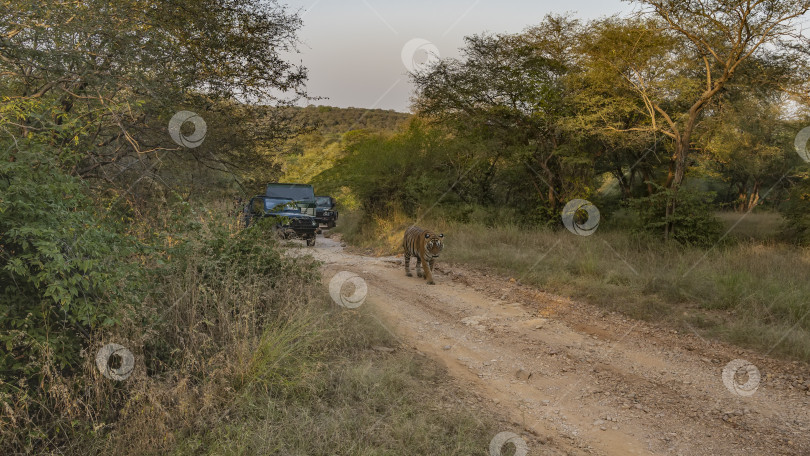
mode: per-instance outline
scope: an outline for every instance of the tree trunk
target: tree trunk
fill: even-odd
[[[617,177],[619,185],[625,198],[630,200],[631,196],[631,184],[632,180],[631,178],[625,179],[624,176],[624,172],[618,165],[614,171],[614,175]]]
[[[747,202],[748,208],[745,210],[750,210],[754,208],[758,204],[759,200],[759,196],[760,184],[759,182],[755,180],[753,190],[752,188],[751,194]]]
[[[689,112],[689,117],[683,132],[676,136],[675,152],[673,158],[673,162],[670,167],[670,173],[668,177],[666,187],[672,190],[672,195],[666,206],[665,216],[668,219],[674,214],[678,191],[683,182],[691,140],[691,135],[699,113],[702,107],[696,104]],[[672,233],[673,227],[671,221],[665,224],[664,237],[667,241]]]

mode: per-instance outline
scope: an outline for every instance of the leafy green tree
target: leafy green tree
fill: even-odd
[[[657,25],[645,31],[636,24],[628,30],[640,48],[649,48],[646,42],[651,39],[670,40],[669,46],[640,60],[634,48],[618,49],[612,53],[605,53],[604,58],[620,69],[625,84],[637,93],[643,102],[649,128],[670,137],[674,143],[672,165],[665,187],[677,190],[684,178],[695,129],[705,110],[729,84],[733,83],[744,64],[754,60],[765,62],[782,60],[781,54],[792,51],[783,41],[796,33],[800,18],[810,9],[810,0],[787,2],[774,0],[764,1],[720,0],[636,0],[654,19],[649,25]],[[772,84],[792,85],[795,81],[790,71],[778,75],[770,72],[771,77],[780,76]],[[755,67],[749,65],[748,72],[753,71]]]
[[[28,106],[48,108],[42,111],[21,111],[13,118],[5,118],[3,134],[18,138],[37,133],[60,154],[78,152],[83,158],[69,170],[71,174],[99,179],[128,190],[133,182],[166,182],[158,172],[168,160],[176,159],[175,173],[191,158],[216,169],[246,168],[249,164],[270,163],[255,140],[271,141],[280,131],[279,123],[237,104],[221,102],[226,99],[272,104],[285,102],[278,93],[304,97],[305,69],[282,60],[282,53],[293,49],[300,19],[271,0],[206,0],[190,3],[177,0],[93,0],[71,1],[20,0],[0,2],[0,89],[5,101],[26,107],[25,102],[42,101]],[[207,121],[210,132],[202,146],[196,149],[181,148],[166,134],[170,116],[183,109],[195,110]]]
[[[606,127],[615,131],[636,134],[647,132],[664,135],[670,139],[668,165],[663,187],[674,191],[663,217],[671,220],[677,205],[678,192],[688,167],[696,163],[690,152],[701,147],[696,142],[702,134],[703,122],[718,112],[721,104],[742,87],[756,87],[771,94],[797,85],[796,70],[804,66],[806,61],[801,52],[786,44],[795,33],[799,18],[810,9],[810,2],[747,1],[714,0],[710,1],[640,0],[645,12],[641,17],[628,19],[611,18],[594,22],[582,49],[587,56],[584,67],[590,81],[601,81],[596,87],[603,90],[608,84],[615,85],[615,98],[606,90],[598,107],[605,111]],[[672,226],[666,223],[664,233],[668,237]]]
[[[574,122],[572,97],[566,84],[578,23],[562,18],[550,18],[527,34],[467,37],[462,59],[445,59],[429,72],[417,73],[411,76],[417,87],[416,110],[419,115],[433,119],[459,136],[485,145],[484,153],[477,156],[467,178],[480,188],[478,201],[489,204],[506,200],[524,206],[544,208],[548,217],[553,217],[570,198],[587,193],[592,173],[591,143]],[[534,195],[529,199],[519,199],[523,195]]]
[[[725,105],[720,113],[707,121],[706,137],[701,139],[706,156],[705,166],[734,190],[736,210],[746,212],[759,205],[761,193],[767,191],[772,193],[778,190],[774,186],[787,183],[785,179],[788,172],[801,161],[793,149],[792,130],[781,114],[782,109],[780,105],[752,97],[748,97]]]

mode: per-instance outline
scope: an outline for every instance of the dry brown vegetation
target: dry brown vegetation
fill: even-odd
[[[400,346],[364,309],[348,310],[334,304],[321,286],[318,265],[312,258],[290,258],[262,227],[241,232],[228,219],[211,213],[196,216],[202,222],[193,241],[173,251],[171,262],[153,271],[148,284],[150,291],[142,303],[122,310],[121,325],[100,335],[93,348],[115,341],[133,351],[136,361],[132,376],[118,383],[101,375],[94,364],[95,352],[86,352],[83,370],[70,377],[53,371],[46,384],[46,401],[36,405],[37,416],[29,414],[33,409],[6,407],[2,414],[1,445],[11,453],[70,454],[398,454],[474,454],[486,448],[495,426],[460,408],[447,384],[442,369]],[[446,404],[444,410],[429,410],[422,403]],[[372,350],[376,346],[392,347],[394,352]],[[46,435],[57,436],[46,442],[36,437]]]

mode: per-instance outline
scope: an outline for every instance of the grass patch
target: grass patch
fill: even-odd
[[[756,241],[772,241],[779,238],[779,234],[783,227],[785,221],[781,214],[774,212],[763,212],[746,213],[736,212],[718,212],[714,215],[723,223],[725,228],[724,232],[730,230],[729,235],[741,240]]]

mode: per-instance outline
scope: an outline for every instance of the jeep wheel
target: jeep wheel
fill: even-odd
[[[306,242],[307,246],[311,247],[315,245],[316,239],[314,235],[313,237],[309,238],[306,239]]]

